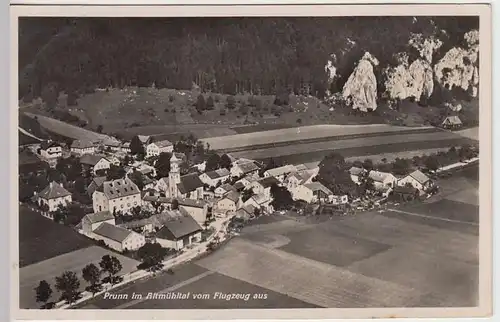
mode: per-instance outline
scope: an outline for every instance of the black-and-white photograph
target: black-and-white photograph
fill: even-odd
[[[479,119],[480,103],[480,16],[385,16],[279,17],[18,17],[18,141],[19,309],[50,310],[373,308],[463,308],[479,306],[479,164]]]

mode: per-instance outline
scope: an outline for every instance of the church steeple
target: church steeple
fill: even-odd
[[[178,196],[177,184],[180,183],[180,166],[182,162],[182,159],[178,158],[174,152],[170,160],[169,184],[169,186],[170,198],[177,198]]]

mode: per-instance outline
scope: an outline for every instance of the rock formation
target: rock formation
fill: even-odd
[[[379,64],[378,60],[366,51],[365,53],[343,87],[342,96],[353,109],[358,109],[362,111],[376,110],[377,106],[377,83],[373,67]]]
[[[472,30],[464,35],[465,45],[466,48],[456,47],[450,49],[438,63],[434,66],[434,70],[436,81],[443,87],[451,90],[454,87],[459,87],[465,91],[469,91],[473,97],[477,96],[479,80],[478,66],[479,44],[479,32],[476,30]]]

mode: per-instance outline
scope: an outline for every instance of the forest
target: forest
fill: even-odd
[[[279,18],[44,18],[26,17],[19,20],[19,98],[29,101],[48,92],[67,92],[70,100],[99,88],[122,88],[126,86],[189,89],[195,84],[204,92],[209,91],[232,95],[245,92],[254,94],[273,95],[284,92],[323,97],[328,89],[334,92],[341,88],[364,52],[368,51],[380,60],[380,74],[382,68],[395,64],[394,54],[405,50],[414,60],[417,54],[407,45],[410,34],[436,35],[445,43],[435,55],[437,59],[453,46],[461,45],[464,33],[480,26],[478,17],[327,17],[315,18],[301,17]],[[332,84],[328,82],[325,65],[334,53],[338,76]]]

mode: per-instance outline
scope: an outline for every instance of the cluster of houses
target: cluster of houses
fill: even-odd
[[[186,159],[185,155],[173,151],[173,144],[165,140],[152,143],[149,137],[138,137],[145,144],[146,158],[157,156],[164,152],[171,153],[169,173],[167,177],[157,178],[156,169],[145,162],[136,162],[126,168],[124,177],[116,180],[107,180],[105,176],[98,176],[99,171],[105,171],[113,165],[120,166],[120,158],[130,152],[130,143],[106,145],[107,154],[99,154],[100,148],[93,142],[74,141],[70,148],[70,153],[79,157],[82,165],[87,166],[93,175],[93,179],[87,188],[87,193],[92,199],[93,213],[86,215],[81,222],[81,233],[94,239],[102,241],[108,246],[119,251],[134,250],[141,247],[149,240],[154,240],[166,247],[179,250],[201,240],[201,232],[209,216],[221,217],[236,216],[245,220],[251,219],[258,213],[273,213],[271,188],[276,185],[287,188],[294,200],[300,200],[310,203],[320,202],[336,205],[344,205],[348,203],[348,195],[336,195],[321,183],[314,180],[319,170],[318,166],[298,165],[287,165],[267,170],[260,176],[260,165],[253,160],[242,158],[237,159],[230,156],[232,163],[229,169],[223,168],[215,170],[181,174],[181,167]],[[392,174],[352,167],[350,173],[353,181],[360,184],[364,176],[371,177],[376,190],[386,194],[401,187],[411,186],[422,192],[426,190],[432,182],[422,172],[416,171],[405,177],[398,179]],[[65,205],[72,202],[72,194],[59,183],[51,182],[46,188],[34,194],[38,204],[48,206],[49,213],[57,209],[59,205]],[[63,154],[63,147],[55,142],[43,142],[37,150],[41,158],[60,158]],[[151,210],[152,217],[131,220],[123,223],[116,223],[117,214],[128,215],[136,206]],[[142,191],[131,178],[130,174],[139,171],[144,178]]]

